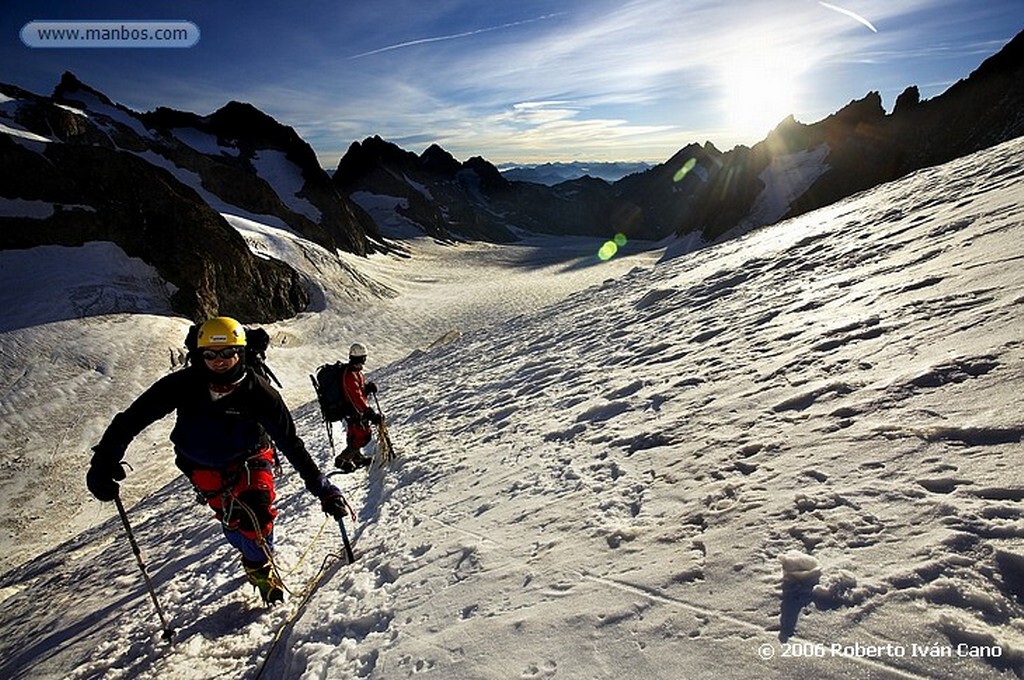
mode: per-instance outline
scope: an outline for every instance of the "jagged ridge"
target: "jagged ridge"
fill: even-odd
[[[231,102],[207,117],[163,108],[143,115],[127,109],[66,73],[50,98],[8,86],[0,88],[10,99],[2,113],[25,133],[0,135],[0,191],[5,198],[50,207],[50,214],[1,217],[0,248],[27,248],[42,245],[76,245],[95,240],[110,241],[154,267],[174,289],[169,300],[174,311],[196,319],[223,312],[251,322],[268,322],[292,316],[309,305],[308,286],[289,265],[254,256],[238,232],[226,223],[220,212],[250,216],[291,230],[328,249],[363,254],[386,247],[370,217],[337,191],[310,148],[295,132],[249,104]]]

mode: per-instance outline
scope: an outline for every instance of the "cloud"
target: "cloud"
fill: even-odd
[[[854,19],[868,28],[873,32],[877,33],[879,31],[872,23],[862,16],[850,10],[825,2],[819,0],[820,5],[828,9],[838,12]]]
[[[728,93],[722,81],[736,63],[751,62],[798,75],[803,94],[793,115],[806,123],[816,120],[878,84],[835,77],[848,64],[871,60],[877,68],[906,61],[900,56],[924,48],[913,36],[933,29],[939,15],[926,13],[945,0],[907,0],[870,6],[872,21],[888,21],[892,27],[870,40],[838,5],[797,0],[738,2],[743,11],[715,0],[590,0],[573,4],[571,12],[547,13],[465,23],[468,12],[454,12],[448,5],[444,17],[460,16],[464,23],[430,32],[442,19],[408,14],[399,34],[431,36],[377,47],[366,41],[380,21],[380,10],[358,25],[348,17],[347,29],[362,37],[359,54],[338,59],[339,39],[306,42],[300,59],[287,68],[278,63],[273,77],[232,89],[231,97],[249,100],[297,128],[329,162],[354,141],[376,134],[418,152],[434,141],[461,158],[481,154],[493,161],[566,158],[659,160],[694,141],[710,140],[722,148],[759,141],[729,129],[721,105]],[[889,21],[904,14],[919,18],[914,23]],[[403,49],[435,43],[438,49]],[[386,52],[388,59],[368,58]]]
[[[362,58],[390,51],[423,44],[454,40],[490,32],[503,30],[547,20],[565,15],[565,12],[543,15],[538,17],[477,29],[444,35],[418,39],[394,44],[350,56],[350,60]]]
[[[716,144],[753,143],[755,139],[722,136],[722,74],[741,57],[775,63],[806,72],[857,53],[856,36],[845,34],[832,14],[796,1],[768,7],[759,2],[746,3],[741,15],[717,2],[664,0],[601,2],[578,4],[570,14],[549,15],[394,44],[349,57],[346,79],[337,83],[339,110],[366,123],[367,130],[393,140],[423,139],[426,132],[457,157],[462,149],[497,157],[555,154],[562,156],[623,157],[622,148],[630,148],[629,156],[651,160],[673,153],[673,146],[713,138]],[[431,42],[449,41],[523,26],[513,40],[472,40],[447,50],[398,56],[383,63],[359,58]],[[791,111],[800,118],[833,111],[835,101],[813,110]],[[372,80],[374,87],[368,92],[363,83]],[[912,5],[932,0],[908,0]]]
[[[478,119],[471,125],[459,124],[446,130],[447,138],[438,142],[457,155],[464,149],[468,152],[485,146],[492,150],[488,159],[497,162],[516,160],[522,161],[576,158],[591,160],[645,160],[660,159],[664,152],[663,136],[674,133],[683,136],[683,132],[673,125],[643,125],[621,118],[602,115],[584,106],[565,101],[533,101],[514,104],[504,111]],[[623,148],[629,148],[628,157],[623,156]]]

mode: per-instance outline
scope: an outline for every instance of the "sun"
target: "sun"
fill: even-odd
[[[721,74],[722,97],[721,104],[725,124],[731,134],[738,138],[747,138],[758,141],[787,116],[796,113],[799,85],[804,66],[801,62],[785,55],[750,51],[735,56],[723,64]]]

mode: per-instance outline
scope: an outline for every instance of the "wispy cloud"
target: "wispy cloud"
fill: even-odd
[[[871,89],[896,90],[912,83],[925,84],[942,76],[910,70],[908,64],[950,60],[979,45],[976,38],[967,46],[949,26],[950,0],[838,0],[826,1],[696,0],[574,0],[555,15],[539,0],[517,14],[476,13],[474,0],[448,0],[437,13],[402,12],[405,0],[381,0],[385,5],[358,19],[346,11],[343,34],[322,30],[302,44],[301,59],[272,61],[269,77],[231,87],[231,98],[249,100],[297,128],[331,166],[352,141],[377,134],[415,152],[436,142],[460,158],[481,154],[492,161],[558,159],[662,159],[691,142],[711,141],[721,148],[757,142],[760,137],[739,133],[723,110],[737,63],[769,80],[778,72],[794,79],[793,113],[802,122],[813,122]],[[851,64],[870,64],[871,80],[849,78]],[[204,112],[212,109],[219,92],[201,92]],[[339,60],[338,46],[347,44],[361,52]],[[394,35],[426,37],[398,42]],[[388,16],[403,18],[399,23],[383,21]],[[863,30],[883,27],[870,37]],[[864,15],[844,9],[847,2]],[[404,49],[434,45],[437,49]]]
[[[833,4],[819,0],[819,4],[827,9],[835,11],[854,19],[868,28],[873,32],[877,33],[878,31],[876,27],[868,20],[859,14],[848,9],[843,8]]]
[[[362,58],[386,52],[424,44],[454,40],[486,33],[514,28],[520,26],[548,20],[568,14],[565,12],[544,15],[529,19],[506,23],[499,25],[444,35],[418,39],[394,44],[350,56],[350,60]]]
[[[661,157],[663,135],[675,132],[685,139],[689,134],[672,125],[645,125],[623,118],[604,115],[587,107],[565,101],[532,101],[514,104],[506,111],[482,118],[472,125],[462,125],[457,131],[450,129],[442,145],[452,150],[470,150],[483,144],[493,149],[500,160],[542,160],[565,155],[570,148],[574,157],[589,160],[623,160],[622,149],[625,145],[633,149],[627,160],[645,160]]]
[[[359,87],[338,89],[348,93],[339,106],[364,118],[373,131],[395,139],[431,131],[433,140],[453,152],[486,148],[495,157],[552,154],[580,156],[623,156],[623,146],[653,158],[673,151],[672,145],[708,139],[726,147],[758,140],[723,134],[721,108],[728,65],[742,59],[809,75],[864,52],[856,36],[843,31],[832,8],[822,13],[815,3],[787,2],[785,11],[753,1],[741,18],[712,0],[681,3],[676,0],[622,0],[581,5],[570,13],[542,16],[389,45],[355,55],[350,60],[408,47],[532,25],[513,41],[479,41],[464,49],[388,61],[386,74],[371,60],[361,62],[376,84],[372,94]],[[805,99],[791,113],[808,122],[834,110],[836,102]],[[872,10],[872,19],[907,11],[903,4],[899,11],[881,5]],[[394,84],[403,82],[408,91],[386,95],[381,78]],[[862,94],[858,89],[832,98],[841,103]],[[937,0],[908,0],[910,6],[926,5]],[[547,20],[568,14],[568,19],[544,26]],[[882,50],[895,34],[871,46]],[[663,151],[658,152],[655,140],[661,138]],[[830,35],[828,42],[810,37]],[[816,91],[810,79],[805,90]]]

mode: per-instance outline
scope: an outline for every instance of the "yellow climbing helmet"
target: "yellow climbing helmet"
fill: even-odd
[[[214,317],[204,322],[198,331],[197,348],[203,348],[213,346],[246,346],[246,331],[239,322],[229,317]]]

